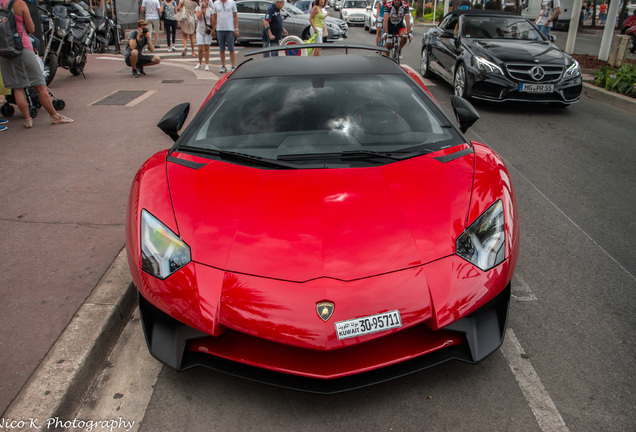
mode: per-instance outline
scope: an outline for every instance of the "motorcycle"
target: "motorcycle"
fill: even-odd
[[[83,1],[72,4],[78,9],[83,8],[82,13],[88,15],[95,26],[95,35],[92,42],[91,49],[91,53],[101,53],[108,50],[109,45],[114,43],[116,52],[120,52],[120,41],[121,26],[117,25],[105,15],[101,8],[92,9]]]
[[[73,12],[69,13],[66,5],[56,4],[51,11],[45,10],[45,14],[49,18],[47,25],[43,26],[45,30],[44,39],[48,42],[43,56],[44,60],[44,73],[47,86],[54,80],[58,66],[67,69],[74,75],[82,74],[85,78],[83,71],[87,60],[87,54],[93,42],[95,31],[95,26],[90,17],[80,16]]]

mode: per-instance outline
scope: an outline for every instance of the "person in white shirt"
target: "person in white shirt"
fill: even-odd
[[[160,16],[162,9],[162,7],[159,0],[143,0],[141,8],[141,14],[140,19],[144,19],[144,12],[145,14],[145,19],[148,24],[149,29],[151,34],[154,38],[154,48],[161,48],[158,44],[158,37],[160,30]]]
[[[209,63],[210,45],[212,41],[211,22],[212,9],[208,7],[208,0],[202,0],[201,5],[196,7],[195,12],[198,21],[197,24],[196,35],[198,50],[198,63],[195,67],[195,71],[201,68],[203,59],[203,55],[205,52],[205,71],[209,71]]]
[[[234,50],[235,40],[239,34],[237,8],[234,0],[216,0],[213,5],[212,15],[213,19],[212,25],[219,44],[220,55],[222,66],[220,73],[227,73],[225,57],[225,52],[226,46],[230,54],[231,64],[232,66],[231,71],[235,71],[235,54]]]
[[[545,35],[548,35],[553,25],[553,21],[557,18],[561,11],[561,5],[560,0],[541,0],[541,9],[534,23]]]

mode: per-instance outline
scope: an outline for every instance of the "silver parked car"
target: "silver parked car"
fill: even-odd
[[[266,11],[273,2],[267,1],[263,1],[246,0],[236,2],[240,30],[239,43],[260,42],[262,38],[263,23]],[[289,35],[293,35],[305,40],[310,37],[310,25],[308,15],[301,10],[286,2],[281,12],[284,20],[284,28],[288,31]],[[329,35],[325,42],[340,41],[347,37],[348,26],[347,23],[339,19],[331,17],[326,17],[325,22]]]
[[[367,6],[365,14],[364,29],[374,33],[377,31],[377,8],[378,4],[382,2],[382,0],[376,0],[373,2],[373,6]]]
[[[349,24],[359,24],[363,25],[365,20],[365,15],[368,4],[367,0],[346,0],[343,5],[340,11],[341,19],[345,20]]]

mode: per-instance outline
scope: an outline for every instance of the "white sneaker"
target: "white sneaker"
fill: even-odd
[[[193,69],[198,70],[201,68],[201,64],[199,62],[195,67],[195,68]]]
[[[210,69],[209,70],[209,65],[206,65],[205,67],[205,71],[209,71]]]

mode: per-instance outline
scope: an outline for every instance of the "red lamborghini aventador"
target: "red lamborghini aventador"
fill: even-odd
[[[391,379],[452,359],[476,364],[501,345],[507,320],[511,281],[519,252],[519,225],[512,181],[503,160],[486,145],[468,140],[463,133],[479,116],[467,101],[451,96],[456,118],[446,117],[416,74],[381,56],[348,54],[317,57],[283,57],[249,60],[219,82],[187,128],[179,135],[190,105],[175,106],[157,125],[175,140],[173,146],[150,157],[138,171],[131,188],[127,224],[127,250],[131,272],[138,291],[144,331],[151,354],[177,371],[200,365],[274,385],[320,393],[335,393]]]

